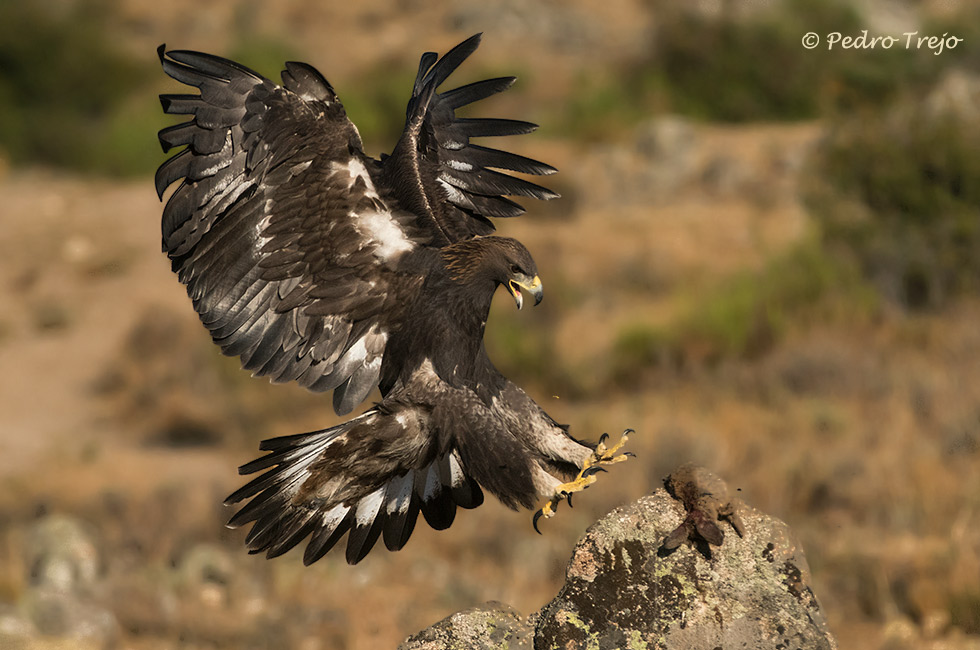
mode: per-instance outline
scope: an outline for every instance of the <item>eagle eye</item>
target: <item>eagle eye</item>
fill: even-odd
[[[524,272],[521,268],[521,267],[516,264],[511,264],[510,269],[511,273],[516,274],[520,274]]]

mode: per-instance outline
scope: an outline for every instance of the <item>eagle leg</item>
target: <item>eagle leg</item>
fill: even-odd
[[[592,454],[586,459],[580,472],[572,481],[556,486],[553,496],[533,515],[533,528],[540,534],[538,527],[538,522],[542,517],[549,518],[555,516],[558,504],[566,498],[571,506],[571,495],[584,490],[596,481],[598,472],[607,471],[601,466],[622,462],[635,455],[629,452],[616,454],[627,442],[629,434],[633,433],[633,429],[628,429],[623,432],[620,440],[613,446],[607,448],[605,441],[609,438],[608,434],[602,434],[596,447]]]

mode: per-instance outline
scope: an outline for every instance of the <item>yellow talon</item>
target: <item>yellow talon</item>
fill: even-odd
[[[584,465],[583,472],[590,467],[597,465],[601,465],[612,464],[624,461],[633,454],[628,452],[617,455],[616,454],[628,441],[629,434],[633,433],[633,430],[627,428],[622,435],[620,440],[612,447],[606,447],[605,442],[608,438],[608,434],[603,434],[600,438],[595,450],[591,456],[587,459]]]
[[[571,502],[571,494],[584,490],[597,481],[596,474],[600,471],[606,471],[600,466],[622,462],[634,455],[629,452],[620,454],[616,453],[624,446],[633,430],[627,429],[615,445],[607,448],[605,442],[609,436],[604,433],[600,438],[595,450],[585,461],[581,470],[573,481],[556,486],[554,495],[536,512],[533,518],[533,528],[540,534],[538,527],[538,521],[541,517],[549,518],[555,515],[558,503],[565,498]]]

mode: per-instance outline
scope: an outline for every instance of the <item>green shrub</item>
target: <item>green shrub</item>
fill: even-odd
[[[404,127],[407,103],[411,95],[413,81],[417,72],[417,64],[409,64],[406,59],[375,66],[345,83],[337,92],[351,120],[357,127],[363,139],[366,152],[375,156],[382,152],[390,152],[394,147]],[[451,83],[445,87],[452,87]]]
[[[886,111],[860,114],[838,124],[816,153],[812,165],[812,182],[806,192],[808,203],[822,225],[827,246],[853,260],[886,297],[910,309],[941,306],[949,297],[980,287],[980,183],[980,118],[972,110],[962,111],[942,108],[935,99],[906,101]]]
[[[150,120],[149,101],[144,105],[127,104],[126,100],[139,90],[150,76],[148,67],[114,48],[112,35],[107,27],[104,8],[80,5],[59,10],[37,3],[2,2],[0,6],[0,147],[14,163],[40,163],[100,173],[127,173],[147,171],[157,162],[153,149],[152,131],[143,131]]]
[[[612,352],[611,378],[618,384],[631,383],[651,369],[675,370],[735,358],[751,358],[767,352],[794,326],[816,317],[835,317],[841,312],[868,312],[874,308],[873,300],[850,268],[829,255],[814,238],[773,259],[761,270],[741,272],[724,279],[716,286],[691,296],[688,308],[677,318],[663,327],[639,323],[625,328],[616,338]]]
[[[835,58],[822,49],[808,50],[801,45],[801,36],[811,31],[822,35],[832,31],[850,32],[859,29],[860,19],[853,9],[841,3],[789,0],[769,10],[746,17],[733,16],[712,17],[684,10],[668,16],[655,41],[650,64],[661,71],[666,81],[673,109],[682,113],[708,119],[737,122],[750,120],[810,118],[818,114],[829,63]]]
[[[930,49],[906,49],[904,42],[885,48],[856,49],[826,48],[827,36],[834,32],[853,37],[860,36],[867,23],[849,2],[814,0],[786,0],[755,11],[735,11],[714,16],[679,5],[658,8],[655,14],[657,29],[647,52],[615,69],[583,72],[562,115],[561,132],[589,140],[604,138],[652,115],[668,111],[710,121],[737,122],[772,120],[799,120],[851,112],[862,108],[883,106],[908,92],[924,92],[945,67],[958,66],[980,71],[980,8],[971,9],[963,15],[925,24],[919,35],[954,35],[965,40],[936,57]],[[822,43],[812,51],[802,46],[802,37],[810,31],[820,35]]]

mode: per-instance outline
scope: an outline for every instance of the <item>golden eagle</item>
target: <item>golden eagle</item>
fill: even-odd
[[[383,399],[361,415],[328,429],[263,441],[268,454],[239,468],[242,474],[263,473],[227,498],[229,504],[250,500],[229,522],[231,528],[254,522],[245,542],[250,550],[277,557],[311,535],[303,560],[308,564],[320,558],[347,532],[347,562],[358,563],[382,535],[388,549],[399,550],[411,536],[419,511],[434,529],[448,528],[457,509],[480,506],[485,488],[510,507],[532,507],[538,499],[549,499],[538,515],[552,515],[560,499],[594,481],[598,466],[624,457],[604,447],[577,442],[518,387],[495,370],[484,349],[483,334],[493,294],[503,284],[521,308],[523,289],[540,302],[543,290],[533,258],[519,241],[494,235],[490,218],[519,216],[524,209],[504,195],[552,199],[555,192],[498,170],[540,175],[555,173],[553,167],[525,157],[471,143],[472,138],[530,133],[537,126],[520,120],[456,118],[455,110],[511,87],[513,76],[484,80],[440,93],[436,90],[479,45],[477,34],[440,57],[424,53],[408,105],[404,130],[391,154],[376,161],[364,154],[360,137],[329,82],[307,63],[286,62],[280,86],[238,63],[200,52],[158,49],[164,73],[200,92],[161,95],[164,112],[193,116],[158,133],[164,151],[187,145],[158,168],[155,179],[158,195],[179,180],[162,213],[163,246],[201,319],[225,354],[242,358],[243,367],[276,382],[294,381],[314,391],[332,391],[336,413],[347,414],[378,385]],[[578,478],[564,484],[550,472]]]

